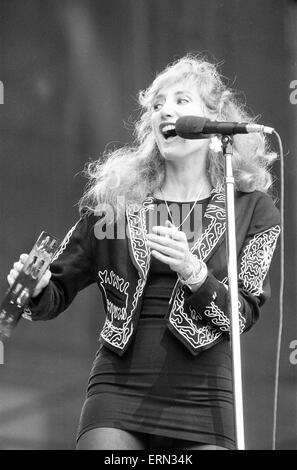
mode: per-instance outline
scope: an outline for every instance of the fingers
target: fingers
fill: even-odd
[[[7,280],[10,286],[11,287],[15,281],[21,271],[22,271],[24,264],[26,261],[29,255],[25,253],[23,253],[22,255],[21,253],[19,260],[13,264],[13,268],[10,271],[7,277]]]
[[[171,227],[157,226],[152,227],[153,233],[149,233],[146,238],[150,241],[158,242],[159,244],[168,246],[172,248],[179,249],[183,246],[188,249],[188,244],[185,233],[180,231],[175,227],[171,223]]]
[[[160,252],[165,255],[175,260],[181,261],[185,256],[189,249],[185,234],[177,230],[170,222],[171,221],[166,221],[168,226],[167,227],[161,226],[155,226],[151,228],[154,233],[149,233],[147,236],[147,242],[149,247],[153,250]]]
[[[48,285],[52,274],[50,270],[48,268],[47,270],[37,284],[32,296],[33,298],[39,295],[42,290]]]
[[[16,269],[11,269],[8,275],[7,276],[7,280],[9,284],[10,288],[13,285],[15,281],[19,274],[19,271],[15,270]]]
[[[167,236],[172,239],[177,240],[182,240],[186,239],[184,232],[180,231],[173,225],[168,221],[165,222],[167,222],[166,226],[156,226],[152,227],[152,230],[154,234],[159,235],[165,237]]]
[[[27,260],[29,256],[30,255],[26,253],[22,253],[20,256],[20,261],[24,264]]]
[[[173,239],[168,236],[162,236],[154,234],[153,235],[152,233],[147,235],[147,241],[150,246],[153,243],[160,245],[160,246],[172,249],[179,251],[183,251],[184,248],[187,248],[187,245],[183,242],[178,241]]]
[[[156,250],[152,250],[151,254],[157,259],[162,262],[170,266],[171,268],[172,269],[176,267],[180,262],[180,261],[173,260],[172,258],[165,255]]]
[[[8,274],[10,275],[7,275],[7,280],[10,287],[14,284],[15,280],[14,276],[12,274]]]
[[[179,259],[179,260],[183,259],[184,253],[184,251],[179,248],[179,249],[172,248],[168,246],[159,243],[152,240],[148,240],[148,246],[153,250],[155,250],[162,253],[166,255],[172,259]]]
[[[27,261],[29,255],[25,253],[22,253],[18,261],[14,262],[13,267],[10,271],[7,277],[7,281],[8,281],[10,287],[12,286],[22,270],[26,261]],[[32,297],[36,297],[48,284],[52,275],[49,269],[48,269],[41,278],[37,284],[37,285],[32,296]]]
[[[175,228],[173,229],[178,230],[176,226],[169,220],[167,219],[165,222],[165,226],[171,228]]]
[[[166,264],[175,271],[180,272],[188,271],[190,259],[192,255],[190,251],[186,235],[184,232],[178,230],[170,221],[166,221],[164,226],[156,226],[152,227],[153,233],[149,233],[147,236],[147,243],[151,250],[151,254],[160,261]]]

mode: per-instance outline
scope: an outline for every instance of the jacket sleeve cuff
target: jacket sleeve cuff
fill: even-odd
[[[49,284],[38,296],[30,299],[29,303],[23,312],[22,317],[30,321],[43,320],[47,319],[48,315],[47,316],[48,305],[50,305],[51,294],[51,290]]]
[[[209,272],[205,281],[199,289],[187,298],[186,302],[205,320],[212,323],[215,327],[219,328],[223,332],[228,332],[230,329],[230,322],[228,310],[228,305],[229,303],[227,286],[218,280]]]

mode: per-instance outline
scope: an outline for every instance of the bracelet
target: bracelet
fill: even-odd
[[[180,276],[179,274],[179,279],[182,284],[188,286],[191,290],[191,286],[193,286],[200,287],[206,279],[207,277],[208,272],[206,264],[202,261],[196,258],[195,259],[195,264],[194,269],[191,275],[186,279],[182,278],[181,274]]]

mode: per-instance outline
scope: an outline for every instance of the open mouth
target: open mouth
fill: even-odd
[[[170,138],[170,137],[174,137],[178,135],[177,134],[175,130],[175,125],[171,124],[167,124],[165,125],[161,125],[160,128],[161,132],[163,136],[166,140]]]

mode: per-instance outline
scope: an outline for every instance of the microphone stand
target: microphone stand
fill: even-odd
[[[225,169],[225,176],[224,180],[225,186],[225,190],[227,230],[227,260],[229,288],[230,328],[230,333],[232,356],[233,390],[234,404],[234,416],[236,439],[236,444],[237,450],[245,450],[242,390],[241,358],[240,341],[238,302],[238,286],[237,263],[236,236],[234,200],[234,181],[232,165],[232,159],[233,151],[232,146],[233,140],[230,135],[223,135],[221,138]]]

